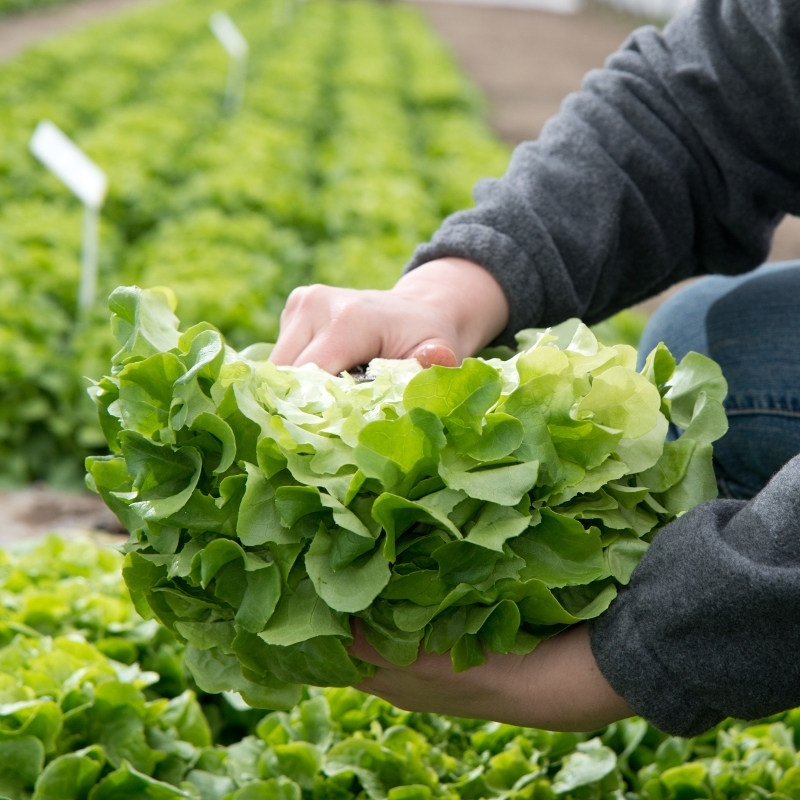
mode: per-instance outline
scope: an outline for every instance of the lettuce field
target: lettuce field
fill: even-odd
[[[236,344],[273,339],[285,295],[296,284],[319,281],[353,285],[389,285],[416,242],[430,233],[444,213],[469,203],[474,180],[503,170],[508,150],[490,135],[483,117],[480,99],[418,16],[408,8],[354,3],[192,2],[168,3],[47,43],[0,68],[0,260],[4,266],[0,324],[0,388],[4,401],[0,416],[0,457],[4,482],[44,479],[54,483],[82,482],[83,457],[101,444],[85,379],[101,373],[111,350],[105,299],[117,284],[168,285],[176,292],[185,321],[212,320]],[[30,136],[43,118],[54,122],[108,175],[109,188],[100,223],[98,301],[92,314],[77,314],[83,212],[79,202],[28,151]],[[224,112],[228,56],[209,30],[210,14],[225,9],[250,43],[245,103],[235,115]]]
[[[131,528],[143,507],[125,503],[124,448],[176,421],[157,404],[177,386],[157,384],[203,348],[132,353],[118,373],[102,379],[119,350],[109,323],[109,297],[125,308],[125,287],[141,287],[148,300],[174,295],[187,341],[223,341],[237,352],[274,339],[285,297],[295,285],[318,281],[351,286],[389,286],[414,245],[433,231],[444,214],[469,204],[475,180],[502,172],[510,152],[486,125],[482,99],[413,6],[346,0],[169,0],[36,46],[0,68],[0,484],[82,486],[86,475]],[[174,497],[154,479],[138,542],[125,559],[116,547],[88,538],[51,538],[0,552],[0,800],[466,800],[800,798],[800,710],[749,723],[732,720],[693,740],[667,736],[636,717],[587,734],[558,733],[400,710],[346,686],[293,684],[281,710],[256,707],[196,666],[224,637],[196,622],[213,578],[258,555],[223,541],[198,553],[199,536],[178,554],[177,516],[207,528],[213,511],[224,526],[230,509],[190,494],[220,477],[219,495],[243,504],[250,547],[265,548],[264,523],[247,509],[257,491],[269,485],[284,517],[275,523],[289,554],[291,533],[315,542],[307,576],[291,565],[281,568],[305,588],[331,573],[323,555],[357,562],[377,519],[401,537],[403,520],[425,517],[452,529],[468,521],[471,540],[447,542],[468,568],[479,533],[490,535],[493,567],[534,512],[566,538],[598,513],[579,498],[567,521],[543,507],[532,512],[524,490],[474,467],[480,457],[508,466],[511,452],[535,446],[521,424],[516,383],[488,413],[495,440],[476,438],[468,420],[426,403],[436,371],[408,380],[421,403],[411,416],[378,421],[372,440],[362,437],[358,464],[320,479],[309,453],[283,437],[248,446],[250,404],[234,414],[219,382],[212,421],[204,388],[224,372],[220,353],[195,368],[196,386],[174,441],[207,451],[217,470],[178,470],[168,483]],[[611,558],[617,538],[591,529],[597,547],[584,577],[609,602],[612,579],[625,579],[652,530],[687,502],[687,472],[653,493],[627,491],[619,484],[617,442],[592,431],[594,495],[636,498],[604,512],[607,528],[632,534]],[[92,308],[79,309],[83,208],[29,151],[30,137],[40,120],[52,120],[106,173],[110,187],[100,217],[98,291]],[[269,572],[251,568],[236,591],[220,590],[214,601],[226,614],[235,598],[237,637],[268,630],[269,647],[283,647],[298,628],[281,609],[272,620],[247,591]],[[391,578],[381,562],[358,594],[367,624],[378,596],[387,612],[439,553],[407,546],[407,574]],[[247,75],[240,107],[226,105],[229,58],[209,29],[209,18],[226,11],[249,43]],[[490,614],[498,648],[522,641],[510,594]],[[333,611],[325,624],[345,642],[353,592],[341,587],[326,599]],[[720,433],[710,406],[680,422],[705,448]],[[397,423],[426,458],[382,450],[385,430]],[[488,641],[475,635],[452,649],[459,668],[476,662]],[[462,385],[510,382],[507,369],[487,382],[484,361],[466,365]],[[598,335],[636,341],[638,320],[622,316]],[[614,382],[600,380],[585,406],[616,407]],[[453,486],[442,487],[427,472],[432,441]],[[420,639],[387,636],[385,653],[413,654]],[[345,533],[334,549],[318,521],[327,513]],[[649,367],[660,385],[673,365],[662,352]],[[563,603],[559,624],[572,622],[568,592],[552,593],[551,604]],[[137,427],[125,431],[114,415],[130,401]],[[642,474],[652,469],[626,440],[625,454]],[[539,474],[568,474],[553,452]],[[306,486],[289,485],[286,467],[312,477]],[[562,487],[553,493],[560,510],[576,497]],[[630,360],[630,348],[608,357],[613,370]],[[531,464],[513,464],[514,474],[533,481]],[[669,404],[650,386],[654,414]],[[1,15],[34,3],[5,0]],[[233,475],[233,462],[259,465]],[[441,592],[463,592],[467,578]],[[508,577],[523,553],[502,567]],[[176,578],[185,596],[163,583]],[[292,416],[284,430],[303,429]]]
[[[289,711],[257,711],[244,705],[234,693],[207,694],[197,689],[185,667],[182,647],[165,628],[136,614],[120,575],[122,558],[115,550],[87,539],[66,541],[54,536],[23,552],[0,552],[0,797],[13,799],[186,800],[452,800],[568,798],[796,798],[800,789],[800,715],[794,711],[757,724],[729,723],[698,739],[667,737],[636,718],[588,734],[557,733],[402,711],[350,688],[308,689]]]

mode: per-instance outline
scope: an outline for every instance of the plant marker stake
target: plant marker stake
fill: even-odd
[[[84,213],[80,284],[78,296],[78,309],[81,316],[93,307],[96,292],[99,220],[99,215],[106,193],[108,181],[105,173],[76,146],[55,124],[47,120],[43,120],[38,123],[29,143],[30,151],[79,198],[84,206]]]
[[[229,68],[224,101],[224,108],[230,113],[236,112],[241,106],[243,101],[246,78],[249,46],[246,40],[228,14],[219,10],[211,15],[209,24],[212,31],[230,57]]]

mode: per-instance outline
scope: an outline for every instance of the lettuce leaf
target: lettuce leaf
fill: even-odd
[[[180,331],[171,290],[121,287],[109,299],[119,346],[108,373],[91,386],[110,454],[87,459],[87,480],[130,531],[123,574],[138,609],[152,614],[189,646],[187,663],[204,691],[235,691],[256,707],[287,708],[298,702],[302,685],[345,686],[356,682],[367,667],[348,656],[351,617],[360,617],[371,642],[388,660],[407,664],[421,647],[451,654],[456,671],[482,662],[486,651],[525,653],[566,626],[603,613],[661,526],[716,493],[711,457],[712,442],[725,431],[725,382],[717,364],[693,352],[678,365],[663,344],[650,353],[643,371],[636,371],[636,351],[628,345],[604,346],[581,321],[519,334],[519,351],[466,359],[459,367],[422,369],[415,360],[373,360],[365,382],[309,366],[288,369],[266,361],[270,347],[258,344],[236,352],[208,322]],[[669,438],[670,422],[685,433]]]

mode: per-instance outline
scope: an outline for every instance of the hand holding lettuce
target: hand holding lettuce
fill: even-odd
[[[431,652],[450,652],[456,671],[483,662],[485,651],[523,653],[573,623],[596,616],[607,607],[663,523],[716,494],[710,444],[726,430],[721,401],[727,388],[716,364],[694,353],[678,364],[663,345],[650,352],[645,369],[638,374],[632,347],[600,345],[588,328],[574,321],[552,330],[522,332],[519,352],[465,360],[459,367],[422,369],[415,361],[372,361],[369,381],[328,374],[314,367],[279,367],[266,360],[270,347],[256,344],[237,353],[206,323],[181,332],[169,290],[122,287],[111,295],[112,324],[120,344],[109,373],[91,388],[111,454],[87,460],[88,481],[131,532],[123,574],[140,613],[154,615],[187,643],[187,662],[204,691],[238,691],[252,706],[289,708],[299,700],[302,684],[349,686],[368,668],[348,655],[351,616],[359,617],[373,647],[396,665],[413,662],[420,646]],[[684,432],[678,439],[665,441],[670,421]]]

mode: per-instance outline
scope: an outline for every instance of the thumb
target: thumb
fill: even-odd
[[[426,343],[417,348],[411,355],[419,361],[424,368],[435,365],[447,367],[454,367],[458,365],[458,360],[453,350],[446,345],[433,343]]]

